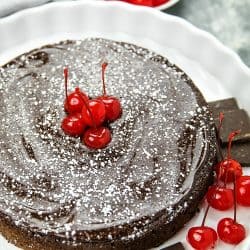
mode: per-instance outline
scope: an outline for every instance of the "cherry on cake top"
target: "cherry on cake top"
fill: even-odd
[[[79,87],[76,87],[74,92],[73,92],[68,95],[68,68],[64,68],[65,89],[65,93],[66,97],[64,103],[64,109],[68,114],[63,120],[61,126],[64,132],[68,135],[78,137],[82,137],[82,142],[88,147],[92,149],[99,149],[103,148],[107,146],[111,140],[111,133],[108,127],[103,126],[118,119],[121,115],[122,111],[121,104],[118,98],[111,96],[107,95],[106,90],[105,75],[105,71],[108,64],[106,61],[102,65],[102,77],[103,95],[93,99],[89,98],[85,93],[81,91]]]
[[[66,134],[74,137],[78,137],[82,135],[86,127],[86,126],[83,121],[81,113],[77,113],[73,114],[70,114],[65,117],[62,122],[62,128],[65,133]]]
[[[104,62],[102,65],[102,77],[103,91],[103,95],[99,97],[96,98],[104,103],[106,111],[106,120],[111,122],[117,120],[121,115],[122,111],[121,104],[118,98],[115,98],[117,97],[107,95],[106,91],[105,76],[105,72],[106,68],[108,65],[108,63]]]
[[[83,105],[81,112],[83,117],[83,123],[90,127],[97,127],[101,126],[104,122],[106,118],[106,111],[105,106],[103,102],[97,99],[92,99],[87,101],[86,105]]]
[[[107,146],[111,140],[111,133],[109,129],[103,126],[96,128],[90,128],[86,130],[83,136],[82,140],[86,146],[90,147],[88,148],[98,149],[103,148]]]
[[[64,108],[66,112],[70,114],[79,113],[81,112],[83,105],[84,107],[84,102],[88,101],[88,97],[85,93],[81,91],[79,87],[76,87],[74,92],[68,94],[68,68],[65,68],[64,71],[65,89],[65,97]]]

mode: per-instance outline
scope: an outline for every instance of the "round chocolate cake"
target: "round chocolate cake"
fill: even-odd
[[[147,249],[159,245],[177,232],[194,214],[212,179],[212,165],[215,159],[215,144],[214,127],[206,102],[187,75],[163,57],[135,45],[107,40],[94,38],[81,41],[66,41],[34,50],[17,58],[0,68],[0,230],[6,238],[21,248],[41,250],[60,249]],[[109,125],[112,132],[112,141],[105,149],[89,150],[79,139],[67,136],[61,129],[61,121],[65,115],[63,105],[65,96],[63,81],[63,68],[67,65],[70,70],[70,91],[78,86],[92,97],[102,94],[101,71],[101,64],[104,60],[110,63],[106,73],[107,93],[120,98],[123,111],[121,118]]]

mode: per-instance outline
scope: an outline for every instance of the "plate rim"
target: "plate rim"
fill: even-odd
[[[138,6],[118,1],[107,1],[109,2],[102,1],[98,1],[87,0],[83,1],[67,1],[49,2],[42,5],[29,8],[21,10],[10,15],[2,18],[0,18],[0,26],[14,21],[24,15],[29,15],[30,13],[44,11],[54,6],[67,5],[65,6],[82,5],[98,5],[103,7],[112,5],[115,7],[119,7],[127,9],[129,11],[136,12],[139,14],[142,12],[150,13],[164,21],[169,20],[176,22],[185,27],[189,30],[205,38],[210,41],[213,46],[218,48],[225,53],[229,55],[231,60],[235,60],[244,73],[246,73],[250,78],[250,69],[243,61],[237,53],[232,49],[223,44],[222,42],[213,35],[207,31],[201,29],[197,27],[193,24],[182,18],[181,17],[159,11],[155,8],[144,6]],[[176,1],[180,0],[173,0]]]

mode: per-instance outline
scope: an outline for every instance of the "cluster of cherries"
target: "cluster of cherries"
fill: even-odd
[[[214,247],[219,236],[221,240],[229,244],[238,244],[247,236],[243,225],[237,222],[236,213],[236,205],[238,204],[246,207],[250,207],[250,176],[243,176],[242,168],[239,162],[231,158],[231,146],[233,138],[241,131],[233,131],[228,138],[228,150],[227,155],[224,159],[220,148],[221,161],[215,166],[216,178],[214,185],[210,186],[206,196],[208,204],[201,226],[194,227],[190,228],[187,235],[187,239],[194,249],[201,250],[207,250]],[[217,226],[217,232],[212,228],[204,225],[210,207],[222,211],[224,211],[234,207],[234,218],[224,218],[220,220]],[[220,113],[220,121],[218,131],[218,138],[220,138],[220,131],[224,117],[223,113]],[[227,184],[233,182],[233,189],[229,188]]]
[[[106,62],[102,64],[102,73],[103,95],[93,99],[88,96],[78,87],[76,87],[74,92],[68,94],[68,68],[64,68],[65,88],[65,92],[66,96],[64,104],[64,108],[67,115],[63,120],[61,126],[65,134],[75,137],[80,137],[83,143],[88,147],[92,149],[99,149],[103,148],[107,146],[111,140],[111,132],[109,128],[108,129],[108,124],[115,121],[121,116],[122,110],[121,104],[118,98],[106,94],[105,78],[104,77],[106,68],[108,64]]]
[[[132,4],[141,5],[152,7],[155,7],[168,2],[171,0],[122,0],[124,1]]]

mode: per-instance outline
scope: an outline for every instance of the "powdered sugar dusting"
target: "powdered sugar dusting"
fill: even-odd
[[[178,69],[163,58],[147,50],[132,45],[100,39],[89,39],[82,41],[69,41],[39,49],[20,57],[0,70],[0,157],[2,164],[0,168],[0,209],[13,219],[17,225],[28,226],[35,232],[52,233],[73,239],[78,231],[85,230],[84,234],[85,240],[90,240],[94,237],[101,238],[86,231],[116,226],[155,214],[164,209],[170,210],[190,189],[195,171],[199,167],[204,156],[204,150],[210,142],[208,136],[210,125],[207,108],[197,101],[197,94],[189,83],[189,79]],[[65,114],[63,108],[64,95],[63,78],[63,66],[69,66],[70,74],[69,86],[72,91],[77,85],[92,98],[102,94],[101,75],[101,63],[105,60],[109,62],[106,74],[108,94],[120,97],[123,109],[122,117],[110,125],[112,132],[112,142],[103,150],[89,150],[77,139],[66,136],[60,128],[61,120]],[[136,228],[123,237],[136,237],[143,229]],[[110,241],[115,236],[110,233],[107,237]],[[142,220],[141,223],[147,224],[150,220]]]

